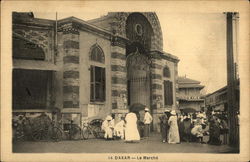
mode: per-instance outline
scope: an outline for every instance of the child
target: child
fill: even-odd
[[[197,124],[193,127],[195,128],[192,128],[191,133],[193,135],[197,138],[198,138],[198,139],[200,143],[204,143],[203,140],[204,129],[206,128],[206,125],[202,124]]]
[[[114,128],[114,132],[115,136],[120,138],[123,139],[124,139],[124,132],[125,128],[124,130],[125,124],[124,118],[125,119],[124,117],[121,117],[121,120],[116,124]]]

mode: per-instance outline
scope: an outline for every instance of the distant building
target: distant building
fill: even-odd
[[[227,86],[224,87],[219,89],[212,93],[206,95],[205,98],[205,106],[206,108],[211,107],[213,110],[218,111],[227,111],[228,107],[227,90]],[[237,84],[235,95],[236,93],[236,107],[239,108],[239,81]]]
[[[200,82],[192,79],[190,79],[185,76],[186,77],[178,77],[178,95],[179,108],[180,110],[187,109],[187,108],[190,109],[190,108],[196,110],[194,111],[199,111],[203,109],[205,105],[204,104],[204,100],[202,96],[201,91],[204,87],[203,85],[200,85]]]
[[[33,13],[21,13],[13,12],[13,36],[13,112],[17,114],[20,113],[27,113],[31,114],[43,112],[51,112],[54,108],[58,108],[63,115],[67,118],[81,119],[81,117],[97,117],[102,118],[111,113],[119,115],[127,113],[129,106],[135,103],[140,103],[149,107],[154,118],[154,125],[158,125],[158,116],[163,112],[165,108],[176,109],[176,89],[179,59],[175,56],[167,53],[163,51],[163,41],[161,27],[157,15],[153,12],[132,13],[128,12],[114,12],[93,20],[86,21],[73,17],[62,19],[57,21],[37,18],[34,17]]]

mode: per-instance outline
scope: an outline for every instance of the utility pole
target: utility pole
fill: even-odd
[[[228,114],[229,134],[229,145],[238,147],[239,145],[239,137],[238,126],[237,113],[238,109],[236,106],[236,96],[235,92],[236,88],[236,78],[235,74],[236,74],[235,70],[234,55],[234,51],[233,46],[234,48],[233,39],[234,39],[233,35],[233,18],[239,13],[231,12],[227,12],[226,15],[227,19],[226,28],[227,51],[227,94],[228,110]]]

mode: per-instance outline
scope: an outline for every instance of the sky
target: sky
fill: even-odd
[[[159,19],[163,35],[163,50],[178,57],[180,61],[178,65],[178,75],[187,77],[201,82],[201,84],[205,86],[203,93],[211,93],[225,86],[226,84],[226,16],[222,13],[185,13],[181,12],[171,13],[162,11],[156,13]],[[95,11],[93,12],[79,12],[75,13],[57,12],[58,19],[74,16],[83,20],[90,20],[107,14],[107,12],[101,12]],[[34,12],[35,17],[40,18],[55,19],[56,15],[55,13]]]

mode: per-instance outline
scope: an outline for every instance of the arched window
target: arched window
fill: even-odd
[[[163,72],[163,76],[166,77],[170,78],[170,72],[169,67],[165,66],[167,67],[164,67]]]
[[[105,59],[103,51],[100,46],[99,46],[96,44],[92,46],[90,50],[90,60],[94,62],[91,62],[90,71],[90,101],[93,102],[103,102],[105,101],[106,85],[105,87],[106,82],[106,78],[105,67],[102,67],[104,66],[93,63],[95,62],[102,63],[106,62],[105,61]]]
[[[103,51],[99,45],[96,44],[92,46],[90,52],[90,60],[92,61],[101,62],[99,63],[104,63],[105,61],[105,59]]]

